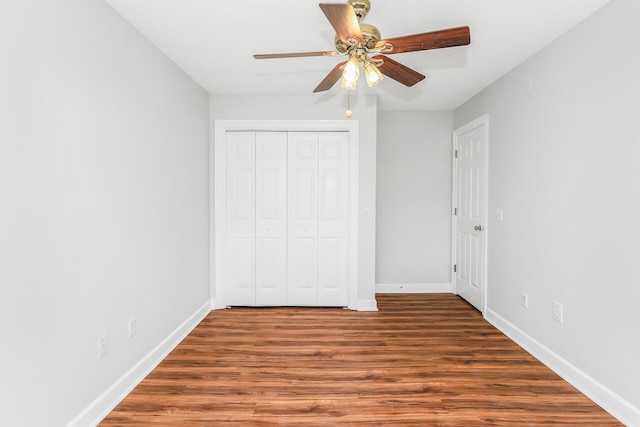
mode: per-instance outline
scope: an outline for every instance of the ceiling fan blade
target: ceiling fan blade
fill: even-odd
[[[357,40],[359,44],[364,44],[364,40],[360,28],[359,22],[352,5],[347,3],[319,3],[320,7],[342,41],[349,44],[348,39],[352,38]]]
[[[391,54],[416,51],[435,49],[466,45],[470,44],[470,34],[469,27],[465,26],[448,29],[412,35],[398,37],[380,41],[376,43],[376,47],[380,47],[390,43],[393,47],[393,51],[384,51],[385,54]]]
[[[328,90],[339,80],[342,75],[343,71],[341,68],[346,64],[346,60],[336,65],[320,84],[314,89],[314,93],[320,92]]]
[[[343,55],[336,51],[320,51],[316,52],[305,52],[293,53],[271,54],[257,54],[253,55],[255,59],[269,59],[284,58],[303,57],[326,56],[334,56]]]
[[[383,55],[377,55],[372,58],[378,60],[383,60],[383,64],[378,66],[379,71],[383,74],[409,87],[425,79],[425,76],[410,68],[394,60]]]

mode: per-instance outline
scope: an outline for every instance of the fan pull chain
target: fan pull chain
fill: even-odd
[[[351,118],[353,113],[352,112],[350,109],[350,91],[351,90],[347,89],[347,106],[348,108],[345,114],[347,118]]]

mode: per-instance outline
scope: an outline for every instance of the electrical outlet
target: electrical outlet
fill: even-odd
[[[107,355],[107,335],[104,335],[98,339],[98,359],[100,359]]]
[[[522,293],[521,296],[521,303],[522,307],[527,308],[528,308],[528,296],[526,293]]]
[[[129,321],[128,328],[128,337],[131,338],[136,335],[137,329],[137,323],[135,318],[131,318]]]
[[[501,222],[505,221],[504,220],[504,213],[503,209],[496,209],[496,221]]]
[[[563,304],[559,302],[555,301],[553,303],[553,319],[559,323],[563,323]]]

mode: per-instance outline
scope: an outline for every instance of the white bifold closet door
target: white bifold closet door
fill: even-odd
[[[348,302],[347,288],[348,272],[348,134],[344,132],[227,132],[226,137],[226,209],[227,223],[226,244],[228,305],[257,306],[294,305],[305,306],[346,306]]]
[[[343,132],[290,132],[289,136],[288,175],[288,224],[287,301],[289,305],[345,306],[347,301],[348,209],[348,176],[347,172],[348,134]]]
[[[227,273],[229,300],[231,305],[286,305],[286,233],[287,229],[286,184],[287,134],[279,132],[230,132],[226,134],[227,172]]]

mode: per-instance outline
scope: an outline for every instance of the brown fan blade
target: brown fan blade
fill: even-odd
[[[381,73],[409,87],[425,79],[425,76],[410,68],[394,60],[383,55],[376,55],[373,59],[379,60],[383,61],[382,65],[377,66]]]
[[[466,45],[470,44],[470,34],[469,27],[465,26],[443,30],[399,37],[379,41],[375,47],[380,47],[389,44],[393,46],[393,50],[389,51],[384,51],[385,54],[390,54],[443,48]]]
[[[334,51],[320,51],[318,52],[305,52],[293,53],[271,54],[257,54],[253,55],[255,59],[269,59],[284,58],[303,57],[326,56],[333,56],[342,55],[338,52]]]
[[[342,75],[343,71],[341,68],[345,65],[347,60],[336,65],[320,84],[314,89],[314,93],[320,92],[328,90],[339,80]]]
[[[320,7],[342,41],[349,44],[348,38],[352,38],[358,41],[359,44],[364,44],[364,40],[361,32],[359,23],[353,7],[351,4],[345,3],[319,3]]]

